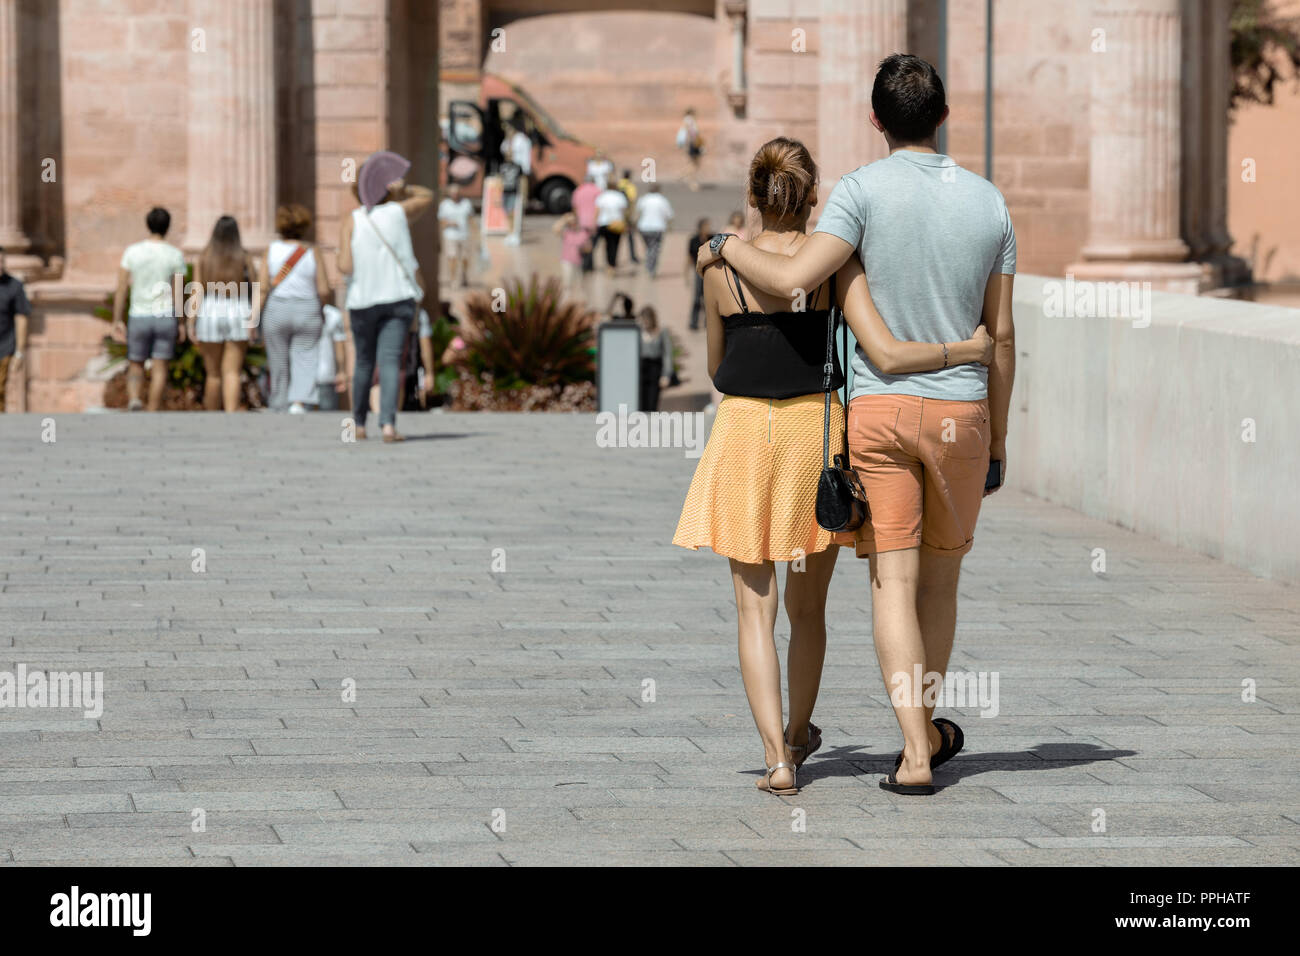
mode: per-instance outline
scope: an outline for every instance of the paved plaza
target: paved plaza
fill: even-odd
[[[406,445],[341,443],[340,415],[191,414],[59,416],[50,423],[37,416],[0,416],[0,670],[103,672],[103,716],[67,709],[0,709],[0,862],[12,864],[551,864],[1295,864],[1300,858],[1300,794],[1295,765],[1300,596],[1295,590],[1007,490],[990,499],[964,578],[954,669],[998,674],[999,713],[989,718],[963,707],[967,751],[936,774],[936,797],[904,799],[877,788],[901,741],[874,662],[864,564],[844,554],[831,593],[829,654],[817,714],[826,745],[803,770],[800,795],[778,799],[754,789],[762,754],[740,683],[727,562],[668,544],[694,463],[679,450],[598,448],[594,415],[406,415]]]

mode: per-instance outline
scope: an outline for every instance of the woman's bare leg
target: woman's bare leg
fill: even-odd
[[[748,564],[732,559],[731,567],[738,611],[738,648],[742,677],[751,711],[763,743],[766,767],[781,762],[790,762],[783,738],[783,730],[779,659],[776,651],[774,633],[778,599],[775,566],[769,561],[758,564]],[[774,789],[783,789],[794,785],[793,771],[783,768],[772,775],[771,784]]]
[[[834,545],[825,551],[807,556],[804,571],[795,571],[793,562],[787,570],[784,602],[791,629],[787,660],[787,677],[789,692],[789,707],[788,742],[793,745],[806,746],[808,741],[808,727],[818,695],[826,647],[825,609],[829,585],[840,548]]]
[[[242,374],[247,343],[240,341],[227,341],[221,359],[221,383],[223,408],[228,412],[239,412],[241,394]]]
[[[196,342],[203,362],[205,374],[203,394],[203,406],[205,410],[212,411],[220,410],[222,391],[222,360],[223,342]]]

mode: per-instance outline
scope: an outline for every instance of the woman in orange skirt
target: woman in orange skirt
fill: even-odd
[[[750,285],[719,260],[704,271],[709,371],[723,395],[706,448],[695,472],[673,542],[691,549],[706,547],[730,559],[738,616],[739,659],[747,698],[763,743],[766,772],[756,786],[775,794],[797,793],[795,770],[822,743],[811,721],[825,653],[825,602],[839,546],[853,544],[853,535],[833,535],[818,526],[814,513],[817,482],[821,471],[824,418],[824,368],[831,295],[836,296],[869,359],[885,372],[928,371],[950,364],[990,360],[993,344],[981,325],[972,340],[949,344],[897,342],[873,306],[861,264],[855,255],[823,286],[798,299],[774,297]],[[807,238],[807,222],[817,199],[817,169],[804,145],[781,136],[762,146],[751,163],[747,186],[749,201],[762,218],[762,232],[751,241],[758,249],[792,256]],[[783,732],[780,669],[774,634],[778,603],[775,563],[789,561],[784,605],[792,628],[788,658],[790,723]],[[837,394],[831,403],[831,435],[844,435],[844,411]],[[845,377],[836,355],[831,388],[842,387]]]

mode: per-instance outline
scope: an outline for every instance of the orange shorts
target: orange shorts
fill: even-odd
[[[922,547],[945,554],[962,555],[969,551],[984,492],[991,438],[988,403],[942,400],[902,395],[864,395],[851,400],[847,428],[851,462],[862,482],[870,509],[870,519],[856,532],[856,555],[863,558],[872,553]]]

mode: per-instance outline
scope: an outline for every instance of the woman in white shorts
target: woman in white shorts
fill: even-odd
[[[189,311],[189,333],[200,351],[205,371],[203,406],[207,410],[239,411],[241,383],[245,355],[250,342],[255,336],[252,302],[252,280],[255,270],[252,258],[243,247],[237,223],[233,217],[223,216],[216,221],[210,241],[201,254],[194,270],[195,290]]]

